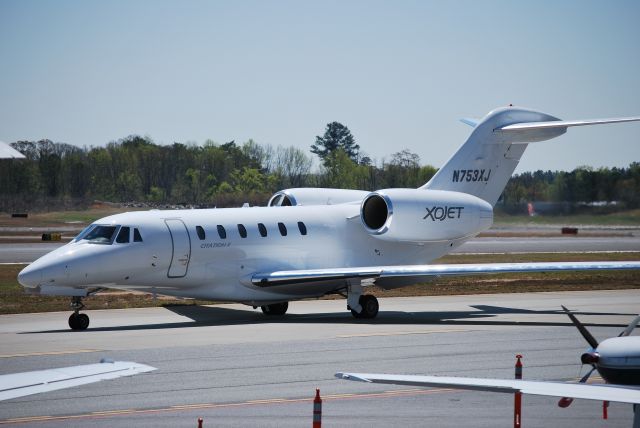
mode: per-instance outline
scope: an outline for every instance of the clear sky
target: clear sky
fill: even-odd
[[[457,120],[463,117],[481,117],[496,107],[512,104],[537,109],[567,120],[640,115],[640,1],[349,1],[65,1],[0,0],[0,141],[47,139],[82,146],[97,146],[133,134],[147,135],[157,143],[248,140],[307,149],[330,121],[338,121],[349,127],[363,151],[379,161],[406,147],[420,156],[423,164],[442,165],[465,139],[471,129]],[[566,135],[554,140],[529,146],[517,171],[571,169],[579,165],[624,166],[640,159],[640,123],[571,128]]]

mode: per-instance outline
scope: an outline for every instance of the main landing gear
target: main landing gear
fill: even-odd
[[[261,308],[262,312],[266,315],[276,315],[280,316],[285,314],[288,308],[288,302],[281,302],[283,303],[279,303],[261,306]]]
[[[361,295],[359,299],[359,304],[363,309],[358,313],[353,309],[349,308],[353,316],[358,319],[372,319],[376,317],[378,313],[379,309],[379,305],[378,301],[376,297],[372,295]]]
[[[379,304],[377,298],[372,295],[366,295],[362,294],[362,287],[360,281],[353,281],[348,284],[347,291],[347,307],[355,318],[360,319],[372,319],[377,316],[379,309]]]
[[[85,330],[88,328],[90,321],[88,315],[79,313],[85,306],[82,302],[82,297],[78,296],[73,296],[72,300],[70,305],[74,312],[70,316],[68,321],[69,327],[73,330]]]

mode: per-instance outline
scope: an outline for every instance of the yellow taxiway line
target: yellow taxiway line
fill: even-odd
[[[347,338],[366,337],[389,336],[411,335],[424,334],[444,333],[461,332],[466,332],[471,330],[463,329],[443,329],[437,330],[421,330],[411,331],[389,332],[377,332],[367,333],[351,334],[339,335],[335,338]]]
[[[99,352],[103,352],[105,350],[95,349],[79,349],[77,350],[56,351],[42,352],[24,353],[8,354],[0,355],[0,358],[9,358],[20,357],[37,356],[60,355],[72,354],[87,353]]]
[[[251,400],[250,401],[231,403],[206,403],[178,405],[164,408],[136,409],[124,409],[118,410],[100,411],[83,414],[52,416],[37,416],[14,418],[4,420],[0,420],[0,425],[14,424],[36,422],[56,421],[101,418],[116,416],[161,413],[208,409],[241,407],[270,404],[283,404],[305,402],[313,402],[313,398],[275,398],[273,399]],[[354,399],[379,398],[413,395],[423,395],[456,392],[461,392],[458,390],[441,388],[433,389],[417,389],[412,389],[394,390],[376,393],[350,393],[327,395],[321,397],[323,401]]]

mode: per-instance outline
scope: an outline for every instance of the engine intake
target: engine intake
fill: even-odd
[[[375,193],[368,196],[363,202],[361,216],[362,220],[366,227],[376,234],[384,233],[386,231],[385,224],[392,218],[393,210],[393,206],[391,200],[385,195]]]

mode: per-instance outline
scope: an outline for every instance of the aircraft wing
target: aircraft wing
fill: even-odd
[[[25,158],[25,156],[20,152],[16,150],[8,144],[0,141],[0,159],[9,158],[17,158],[15,159]]]
[[[133,362],[115,361],[107,361],[99,363],[19,373],[0,375],[0,401],[43,392],[47,392],[92,383],[156,370],[156,368],[146,365]]]
[[[640,404],[640,387],[621,385],[572,383],[556,382],[496,379],[431,376],[354,373],[336,373],[336,377],[340,379],[374,383],[406,385],[426,387],[439,387],[493,392],[510,393],[520,392],[526,394],[560,397],[567,397],[583,399]]]
[[[446,276],[525,272],[534,272],[608,270],[635,270],[640,269],[640,261],[620,261],[618,262],[545,262],[523,263],[493,263],[471,264],[444,264],[360,267],[346,268],[297,270],[292,270],[256,273],[252,275],[251,282],[257,286],[265,287],[313,282],[355,279],[369,279],[406,278]]]

